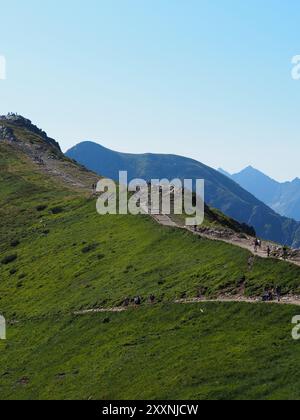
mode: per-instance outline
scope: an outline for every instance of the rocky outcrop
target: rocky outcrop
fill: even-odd
[[[10,141],[16,141],[16,139],[14,135],[14,133],[12,129],[8,127],[0,125],[0,141],[5,141],[3,140]]]
[[[227,239],[231,239],[232,237],[237,235],[237,233],[230,229],[211,228],[211,227],[202,226],[198,228],[197,227],[197,232],[210,236],[214,238]],[[247,238],[246,234],[240,233],[239,236],[241,238]]]
[[[4,124],[8,124],[9,126],[10,127],[4,126],[1,127],[4,128],[4,129],[9,130],[13,133],[11,126],[16,127],[20,127],[40,136],[45,142],[53,146],[61,151],[60,147],[58,142],[57,142],[53,139],[48,137],[46,132],[36,126],[28,119],[20,115],[12,113],[7,114],[9,115],[4,116],[0,116],[0,126],[1,126],[1,122]],[[0,140],[1,138],[1,132],[0,134]]]

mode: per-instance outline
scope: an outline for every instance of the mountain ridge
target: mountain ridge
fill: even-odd
[[[296,177],[293,181],[279,182],[270,177],[263,172],[250,166],[237,173],[233,174],[228,173],[222,169],[221,171],[244,188],[279,214],[283,216],[295,219],[296,221],[300,221],[300,179]]]
[[[5,129],[9,127],[9,135],[4,138],[0,139],[0,146],[8,146],[22,158],[26,156],[40,173],[49,176],[57,181],[60,186],[66,187],[73,191],[80,192],[94,196],[94,186],[101,176],[91,171],[63,154],[57,141],[48,138],[47,134],[31,123],[31,121],[19,115],[11,114],[7,117],[0,117]],[[237,221],[224,215],[220,212],[205,205],[205,225],[215,228],[227,230],[252,236],[256,236],[253,228]],[[110,151],[102,147],[108,152]],[[6,152],[11,153],[7,149]]]
[[[258,235],[265,239],[295,247],[300,247],[300,224],[294,220],[282,217],[273,210],[250,193],[233,180],[208,166],[193,159],[171,154],[130,154],[113,151],[91,141],[86,141],[78,144],[66,152],[67,156],[77,161],[91,170],[97,173],[101,172],[103,176],[114,179],[118,179],[119,170],[127,170],[129,178],[158,179],[164,178],[171,179],[177,178],[184,179],[205,179],[205,200],[210,207],[217,208],[223,213],[240,222],[254,227]]]

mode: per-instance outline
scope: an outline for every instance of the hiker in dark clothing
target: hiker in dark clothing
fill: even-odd
[[[279,303],[281,300],[281,287],[279,286],[277,286],[275,290],[276,296]]]
[[[155,297],[152,293],[149,298],[150,303],[153,304],[155,303]]]
[[[262,298],[263,302],[272,302],[273,300],[273,295],[271,291],[266,291],[263,296]]]
[[[288,249],[285,245],[283,248],[283,259],[286,260],[288,259]]]
[[[130,299],[128,298],[127,297],[124,301],[123,305],[124,307],[128,307],[130,303]]]
[[[254,249],[255,253],[256,253],[258,249],[259,243],[258,239],[256,238],[254,242]]]
[[[140,304],[141,306],[141,297],[139,296],[137,297],[135,297],[134,301],[135,305],[139,306]]]
[[[271,255],[271,249],[269,245],[267,248],[267,253],[269,259]]]

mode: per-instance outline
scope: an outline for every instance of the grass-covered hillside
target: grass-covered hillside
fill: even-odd
[[[238,304],[212,304],[181,305],[174,302],[183,296],[194,297],[200,292],[214,297],[225,292],[259,296],[265,288],[280,284],[285,292],[300,293],[300,268],[280,261],[255,259],[245,250],[220,242],[200,239],[183,230],[162,227],[146,216],[101,216],[97,214],[94,199],[84,192],[46,171],[14,143],[0,142],[0,312],[7,320],[7,341],[0,341],[0,398],[82,398],[87,399],[112,398],[263,398],[298,397],[299,376],[294,368],[298,359],[297,344],[290,339],[291,319],[298,312],[294,307]],[[142,295],[144,305],[119,313],[73,315],[78,311],[95,308],[109,308],[121,305],[125,298]],[[146,302],[152,292],[158,302],[152,308]],[[75,165],[64,160],[63,165]],[[72,170],[81,174],[82,168]]]
[[[0,342],[0,379],[1,399],[199,399],[299,399],[300,376],[297,367],[300,362],[299,344],[291,339],[291,320],[298,310],[290,306],[235,304],[208,304],[178,305],[167,304],[141,308],[114,314],[97,314],[78,317],[70,315],[52,315],[30,320],[26,319],[9,327],[8,342]]]

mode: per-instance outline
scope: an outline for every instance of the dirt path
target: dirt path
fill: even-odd
[[[256,303],[265,304],[272,304],[289,305],[293,305],[300,306],[300,297],[296,296],[291,296],[283,297],[280,302],[275,300],[268,302],[262,302],[262,298],[249,298],[241,296],[234,297],[226,296],[222,296],[215,299],[198,298],[190,299],[184,299],[176,300],[175,303],[180,304],[208,303],[211,302],[215,303],[219,302],[224,303],[230,302],[237,303],[241,303],[258,304]]]
[[[196,235],[212,240],[220,241],[236,246],[240,247],[249,251],[254,255],[263,258],[268,259],[267,250],[268,245],[272,245],[270,243],[266,242],[262,242],[262,248],[257,250],[255,253],[254,249],[254,245],[253,244],[254,238],[250,238],[244,239],[236,237],[228,238],[229,239],[219,237],[215,237],[211,235],[203,233],[204,232],[196,232],[192,229],[187,227],[185,229]],[[300,260],[299,262],[295,261],[292,261],[296,264],[300,266]]]
[[[242,238],[237,235],[230,238],[226,238],[212,235],[202,232],[195,231],[195,230],[189,227],[180,225],[172,220],[169,216],[165,215],[151,215],[154,220],[161,225],[171,227],[175,227],[180,229],[184,229],[188,231],[194,235],[211,240],[220,241],[248,250],[253,256],[257,256],[266,259],[272,258],[284,261],[282,258],[272,256],[268,258],[267,251],[268,246],[274,247],[274,243],[266,241],[262,241],[262,247],[255,252],[254,247],[254,238],[250,237]],[[300,252],[296,259],[289,258],[286,262],[299,266],[300,266]]]
[[[269,259],[271,258],[287,262],[295,265],[300,266],[300,256],[297,256],[297,259],[289,258],[285,260],[283,258],[274,256],[268,257],[267,250],[268,246],[272,247],[275,245],[266,241],[262,241],[262,247],[257,249],[257,251],[254,250],[254,238],[243,239],[236,236],[229,239],[223,238],[214,237],[200,232],[196,232],[189,228],[185,228],[194,234],[211,240],[216,240],[224,242],[247,250],[252,253],[252,255],[260,257],[260,258]]]
[[[287,296],[282,298],[280,302],[275,300],[268,302],[262,302],[262,299],[257,297],[255,298],[249,298],[242,296],[221,296],[215,299],[198,298],[188,299],[179,299],[174,301],[173,304],[190,304],[213,303],[236,303],[259,304],[263,305],[267,304],[286,305],[296,306],[300,306],[300,296]],[[119,313],[124,312],[135,306],[130,306],[128,307],[102,308],[85,310],[79,311],[74,313],[74,315],[87,315],[101,313]],[[145,307],[142,304],[141,307]]]
[[[99,313],[118,313],[123,312],[127,309],[124,307],[113,307],[111,308],[100,308],[90,309],[74,312],[74,315],[85,315]]]
[[[165,226],[174,227],[180,227],[172,220],[171,220],[169,216],[165,215],[152,215],[153,219],[157,221],[160,224]]]

